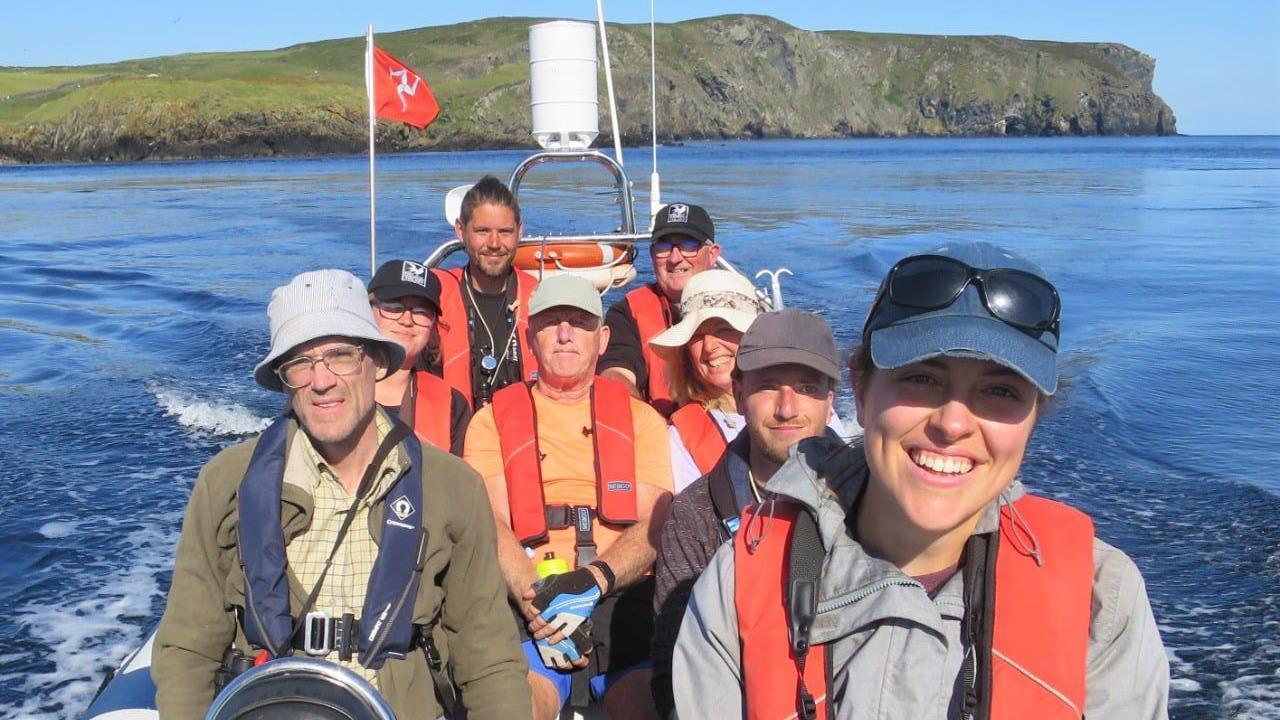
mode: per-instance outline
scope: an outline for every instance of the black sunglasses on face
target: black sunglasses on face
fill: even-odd
[[[1060,299],[1054,286],[1042,278],[1026,271],[1004,268],[979,270],[953,258],[934,255],[922,255],[903,259],[890,270],[887,285],[889,298],[896,304],[925,311],[947,307],[956,301],[971,281],[976,285],[985,308],[994,317],[1012,326],[1025,330],[1051,332],[1056,339],[1059,331]]]
[[[674,240],[664,238],[651,243],[650,248],[654,257],[661,258],[668,257],[674,249],[678,249],[681,255],[685,257],[691,257],[696,255],[704,245],[702,241],[692,238],[685,238]]]

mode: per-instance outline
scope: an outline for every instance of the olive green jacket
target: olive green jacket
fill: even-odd
[[[494,521],[481,479],[462,460],[423,443],[424,525],[428,532],[428,547],[414,610],[414,623],[437,623],[434,637],[449,666],[470,720],[531,717],[531,700],[526,678],[527,666],[506,599],[506,589],[497,561]],[[214,676],[225,652],[232,644],[246,654],[254,654],[235,618],[234,607],[244,607],[244,580],[236,541],[238,516],[236,492],[256,444],[256,438],[223,450],[205,465],[196,482],[185,514],[167,605],[155,640],[152,668],[160,714],[165,720],[203,718],[214,697]],[[401,720],[416,718],[432,720],[442,715],[422,652],[414,650],[403,660],[389,660],[377,673],[378,688]],[[309,493],[287,482],[282,489],[281,521],[286,545],[308,529],[313,505]],[[385,496],[371,505],[369,526],[377,542],[385,507]],[[288,577],[294,613],[302,607],[307,593],[290,570]],[[292,447],[293,426],[285,447]]]

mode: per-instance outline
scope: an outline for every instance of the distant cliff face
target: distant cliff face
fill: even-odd
[[[1176,133],[1175,114],[1151,89],[1155,60],[1121,44],[1027,41],[1006,37],[960,37],[804,31],[763,16],[724,16],[658,26],[658,135],[663,139],[864,136],[1165,135]],[[0,69],[0,161],[34,162],[345,153],[360,153],[367,143],[363,78],[363,38],[305,44],[272,52],[189,55],[79,68]],[[535,20],[506,18],[380,35],[379,44],[417,68],[434,88],[443,112],[434,125],[424,132],[380,122],[377,142],[381,151],[530,146],[527,27]],[[610,26],[610,43],[623,139],[646,143],[650,135],[649,27]],[[602,131],[609,127],[601,77]]]

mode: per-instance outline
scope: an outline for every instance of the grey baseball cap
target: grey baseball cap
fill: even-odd
[[[784,364],[798,364],[811,368],[839,382],[840,372],[833,332],[828,324],[820,315],[793,307],[759,314],[743,337],[739,347],[736,361],[738,369],[744,372]]]
[[[541,281],[529,301],[529,313],[531,317],[553,307],[567,306],[581,309],[599,318],[603,318],[603,308],[600,295],[591,282],[577,275],[565,274],[557,274]]]
[[[990,360],[1018,372],[1049,396],[1056,392],[1058,379],[1057,364],[1058,341],[1057,326],[1038,330],[1015,327],[993,316],[982,300],[977,283],[971,279],[953,302],[941,308],[927,310],[896,304],[886,288],[891,276],[886,276],[864,326],[863,343],[869,343],[873,363],[878,368],[891,369],[939,356],[967,357]],[[1047,276],[1039,266],[1009,250],[984,242],[948,244],[904,259],[899,264],[916,255],[940,256],[959,261],[974,270],[1009,269],[1029,274],[1049,284]],[[1027,292],[997,299],[1006,302],[1035,302],[1038,314],[1047,316],[1054,310],[1048,296]]]
[[[298,346],[322,337],[335,336],[361,340],[382,346],[388,357],[389,368],[399,368],[403,363],[406,351],[403,346],[383,336],[375,325],[365,285],[355,276],[346,270],[327,269],[302,273],[291,279],[289,283],[273,290],[268,307],[271,343],[268,355],[255,366],[254,376],[259,385],[269,390],[284,392],[284,387],[274,370],[274,363]]]

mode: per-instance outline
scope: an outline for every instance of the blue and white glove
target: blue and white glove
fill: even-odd
[[[547,643],[545,639],[537,641],[540,655],[547,666],[558,669],[571,669],[571,662],[580,658],[590,650],[589,618],[600,600],[602,593],[591,572],[584,567],[571,572],[549,576],[537,582],[533,587],[536,594],[532,603],[553,630],[565,636],[565,640],[554,644]]]
[[[540,639],[535,642],[540,656],[545,666],[562,671],[571,671],[575,669],[573,662],[579,660],[590,650],[592,643],[590,635],[591,623],[590,620],[582,623],[565,639],[557,643],[549,643],[547,639]]]

